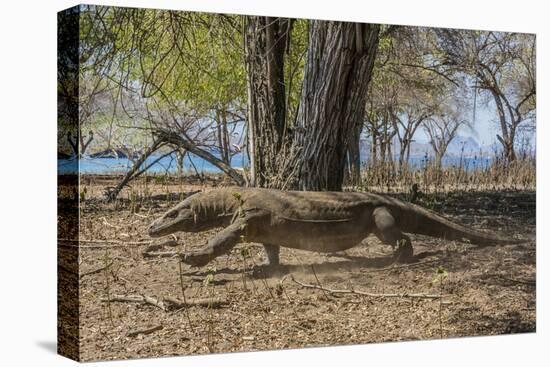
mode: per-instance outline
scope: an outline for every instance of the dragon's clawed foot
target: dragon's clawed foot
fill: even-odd
[[[211,261],[211,254],[207,252],[201,251],[188,251],[190,252],[182,253],[181,256],[181,261],[186,264],[194,266],[199,267],[203,266],[207,264]]]
[[[251,274],[253,278],[263,278],[277,274],[285,272],[285,267],[278,263],[271,264],[266,261],[253,267]]]
[[[403,239],[405,240],[398,241],[397,246],[394,252],[394,258],[396,262],[405,263],[411,262],[413,258],[413,248],[411,243],[410,240]]]

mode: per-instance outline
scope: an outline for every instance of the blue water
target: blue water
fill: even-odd
[[[58,167],[58,172],[62,174],[78,172],[89,174],[121,174],[127,172],[132,166],[132,162],[126,158],[85,158],[78,160],[74,159],[58,159],[57,163]],[[199,173],[220,173],[221,171],[214,165],[198,157],[191,155],[187,155],[184,160],[184,173],[195,173],[194,165]],[[149,168],[148,172],[153,173],[175,173],[178,171],[176,158],[174,155],[165,157]],[[487,167],[490,163],[491,159],[487,157],[479,158],[467,157],[462,160],[463,167],[468,170]],[[231,162],[232,167],[238,168],[242,168],[246,161],[243,154],[240,153],[232,157]],[[413,167],[418,168],[424,167],[426,163],[425,159],[421,157],[414,157],[409,160],[409,164]],[[460,164],[460,158],[456,157],[444,157],[442,164],[447,167]],[[146,159],[145,166],[153,162],[158,156],[153,156]]]
[[[78,171],[78,163],[80,173],[93,174],[119,174],[127,172],[133,165],[132,161],[126,158],[94,158],[84,157],[77,161],[76,159],[58,159],[57,164],[59,174],[73,173]],[[216,166],[205,160],[195,156],[185,155],[183,167],[185,173],[195,173],[195,169],[200,173],[217,173],[222,172]],[[163,158],[149,168],[147,172],[154,173],[174,173],[178,171],[176,156],[175,154]],[[232,167],[243,167],[243,156],[241,152],[232,157],[231,162]],[[159,156],[150,156],[141,167],[145,167],[156,160]]]

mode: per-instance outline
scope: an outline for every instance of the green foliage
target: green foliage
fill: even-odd
[[[301,95],[301,89],[304,73],[304,66],[306,61],[309,36],[309,21],[304,19],[297,19],[293,21],[290,39],[291,37],[290,46],[285,59],[284,74],[286,90],[288,122],[290,126],[294,123]]]
[[[203,281],[203,285],[207,287],[213,285],[214,283],[214,279],[217,269],[214,267],[208,267],[207,271],[207,275],[205,277]]]
[[[80,32],[81,50],[81,73],[82,85],[90,85],[80,96],[97,105],[97,101],[91,101],[98,81],[107,93],[103,95],[104,101],[94,108],[91,124],[94,131],[101,131],[99,137],[110,147],[113,135],[125,145],[143,143],[147,136],[143,129],[151,125],[149,119],[164,109],[183,116],[191,114],[196,118],[210,118],[216,110],[238,110],[244,105],[246,79],[244,70],[240,16],[147,9],[141,9],[95,6],[86,6],[82,12]],[[137,134],[126,134],[129,127],[137,128]],[[104,110],[96,107],[107,106]]]
[[[138,151],[149,144],[152,138],[149,128],[160,121],[177,131],[202,130],[203,136],[193,135],[192,140],[212,139],[221,132],[210,132],[205,124],[220,127],[219,115],[221,111],[236,113],[241,119],[246,108],[246,76],[243,38],[244,16],[87,5],[80,7],[78,60],[79,64],[79,123],[94,132],[95,151],[122,146]],[[444,99],[456,86],[467,90],[470,82],[478,77],[480,62],[497,69],[498,87],[507,95],[514,106],[526,96],[526,101],[517,108],[522,118],[534,120],[536,96],[533,92],[536,78],[534,35],[478,31],[439,30],[427,28],[399,26],[383,26],[373,76],[370,83],[365,119],[370,132],[390,138],[400,129],[395,122],[397,116],[407,121],[448,112],[449,99]],[[284,79],[286,94],[287,121],[289,126],[294,122],[300,101],[309,39],[309,20],[292,20],[290,39],[284,62]],[[60,113],[58,140],[66,145],[66,131],[75,123]],[[68,82],[58,84],[59,90],[74,88],[69,75],[60,79]],[[479,79],[479,88],[485,88]]]
[[[250,253],[248,247],[244,246],[243,248],[242,246],[240,253],[243,258],[245,258],[249,257]]]
[[[448,277],[448,273],[442,266],[438,266],[435,271],[432,281],[432,283],[436,283],[441,282],[446,278]]]
[[[80,191],[80,202],[82,203],[86,201],[87,188],[86,187],[82,187],[84,188]]]

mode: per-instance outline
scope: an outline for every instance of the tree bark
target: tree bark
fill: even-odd
[[[348,159],[349,179],[349,183],[355,186],[359,185],[361,180],[360,173],[361,164],[360,153],[360,138],[363,125],[359,124],[353,128],[353,129],[348,146]]]
[[[307,63],[306,62],[302,92],[296,124],[297,130],[294,150],[297,155],[298,179],[294,186],[303,190],[324,190],[339,191],[342,187],[346,155],[350,138],[356,126],[362,123],[364,115],[368,85],[370,81],[379,39],[379,25],[313,20],[310,29]]]
[[[286,111],[284,73],[284,55],[286,47],[290,23],[288,19],[268,17],[251,16],[246,18],[245,41],[245,60],[247,76],[248,110],[247,132],[248,136],[248,150],[250,166],[250,185],[255,186],[266,186],[277,174],[277,159],[282,146],[286,129]]]

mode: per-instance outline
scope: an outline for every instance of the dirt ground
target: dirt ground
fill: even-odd
[[[462,243],[412,235],[416,261],[409,264],[393,264],[391,258],[392,250],[371,236],[354,249],[332,254],[323,254],[287,249],[281,251],[282,268],[275,274],[259,266],[265,256],[259,244],[241,244],[203,268],[182,267],[181,278],[178,261],[172,257],[144,257],[143,252],[165,239],[150,239],[145,231],[150,222],[190,193],[223,183],[217,179],[204,183],[194,180],[164,182],[159,179],[142,180],[124,191],[116,204],[100,201],[105,187],[115,183],[111,178],[83,177],[81,222],[80,275],[80,358],[85,361],[306,347],[531,332],[535,331],[536,298],[535,192],[452,192],[422,197],[419,203],[463,224],[523,239],[525,243],[481,248]],[[186,301],[216,297],[227,302],[218,307],[194,306],[165,311],[154,305],[142,302],[104,302],[119,295],[148,296],[161,301],[167,297],[182,299],[183,288]],[[215,231],[196,234],[178,234],[178,245],[156,249],[162,251],[181,251],[202,246]],[[430,294],[442,298],[377,297],[307,288],[296,282],[340,290],[354,290],[379,294]]]

